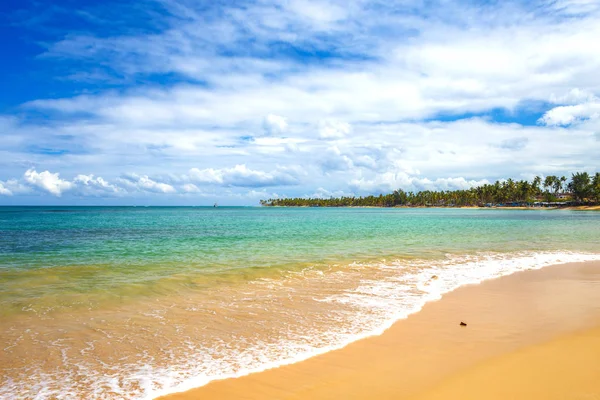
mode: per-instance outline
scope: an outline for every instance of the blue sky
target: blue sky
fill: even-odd
[[[261,198],[296,196],[366,195],[394,190],[459,189],[502,178],[529,179],[537,175],[599,170],[600,158],[600,54],[597,50],[600,33],[600,0],[506,1],[257,0],[240,1],[145,0],[135,2],[64,0],[50,2],[5,0],[0,5],[0,51],[0,204],[198,204],[256,205]]]

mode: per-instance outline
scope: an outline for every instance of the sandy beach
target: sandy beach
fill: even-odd
[[[382,335],[361,340],[341,349],[298,363],[235,379],[216,381],[197,389],[164,397],[169,400],[182,399],[452,399],[600,399],[600,304],[600,261],[559,265],[521,272],[475,285],[462,287],[444,296],[441,300],[429,303],[419,312],[395,324]],[[460,327],[461,320],[468,324]]]
[[[499,357],[596,326],[600,296],[592,263],[575,268],[556,265],[599,261],[600,214],[593,212],[531,212],[514,210],[297,208],[191,207],[26,207],[0,209],[5,226],[0,274],[0,398],[62,398],[66,392],[78,398],[153,399],[178,393],[189,398],[273,399],[298,398],[405,398],[424,394],[456,376]],[[38,234],[43,246],[30,238]],[[521,270],[527,273],[504,278]]]
[[[600,398],[600,389],[598,381],[600,374],[600,328],[593,328],[566,335],[542,344],[528,347],[490,360],[442,381],[439,385],[413,398],[417,400],[452,399],[482,399],[497,400],[510,398],[515,399],[544,399],[548,400],[571,399],[588,399],[592,400]]]

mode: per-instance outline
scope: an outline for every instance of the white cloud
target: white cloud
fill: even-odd
[[[269,135],[279,135],[285,132],[288,128],[288,124],[286,118],[273,114],[269,114],[264,118],[263,125],[265,132]]]
[[[4,182],[0,182],[0,185],[4,187],[4,195],[17,195],[28,194],[34,191],[32,188],[24,179],[13,179],[8,180]]]
[[[543,173],[564,173],[596,167],[600,144],[599,135],[600,53],[592,51],[600,34],[600,11],[595,0],[470,3],[450,0],[424,7],[420,2],[313,0],[269,0],[248,4],[213,2],[199,8],[195,2],[161,1],[166,14],[155,33],[100,35],[64,32],[64,39],[49,45],[45,58],[73,76],[70,65],[91,71],[82,77],[99,85],[92,95],[32,100],[19,109],[19,116],[0,116],[0,177],[3,189],[16,196],[33,190],[54,195],[109,196],[150,196],[165,194],[162,198],[221,196],[249,202],[248,188],[268,187],[277,192],[301,196],[320,188],[330,193],[385,191],[405,184],[407,188],[456,187],[485,179]],[[543,114],[539,126],[494,122],[496,108],[519,123],[521,114]],[[60,173],[41,172],[24,179],[7,181],[34,164]],[[135,82],[152,82],[155,76],[177,77],[167,85],[139,85]],[[140,175],[123,175],[123,161]],[[450,121],[457,116],[480,114],[484,116]],[[77,175],[82,171],[93,171],[102,177]],[[102,86],[107,76],[112,78],[110,89]],[[39,122],[38,113],[47,114],[43,124]]]
[[[223,184],[223,171],[210,168],[201,170],[197,168],[192,168],[189,172],[190,179],[196,182],[202,183],[213,184]]]
[[[279,167],[269,172],[251,169],[242,163],[230,168],[216,169],[209,168],[202,170],[193,168],[187,173],[179,176],[168,174],[161,177],[151,177],[134,173],[122,174],[112,182],[93,175],[78,174],[71,180],[61,179],[60,174],[47,171],[39,173],[34,169],[30,169],[25,172],[21,181],[14,179],[6,181],[0,181],[0,195],[8,196],[30,192],[32,188],[41,189],[46,192],[59,197],[67,192],[77,196],[133,196],[141,193],[178,194],[193,194],[205,196],[210,195],[202,190],[202,185],[216,185],[231,196],[239,198],[254,198],[259,193],[267,193],[263,190],[240,193],[231,192],[227,187],[240,188],[255,188],[273,186],[286,186],[298,184],[301,172],[298,168],[290,167]],[[220,195],[212,193],[213,198]]]
[[[293,0],[289,2],[290,10],[304,20],[312,24],[315,29],[320,30],[324,30],[331,29],[333,23],[343,20],[348,16],[348,9],[342,5],[337,5],[330,2],[317,1],[313,0]]]
[[[549,2],[554,8],[559,11],[564,12],[568,14],[574,15],[591,12],[597,10],[600,6],[597,0],[557,0]]]
[[[324,199],[334,197],[353,196],[354,194],[355,193],[340,191],[342,190],[334,191],[330,191],[324,188],[320,187],[315,191],[315,192],[309,195],[306,195],[302,197],[309,198],[319,198]]]
[[[319,134],[321,138],[328,139],[333,139],[342,138],[347,135],[351,132],[351,128],[350,124],[340,121],[328,119],[320,122],[319,127]]]
[[[3,182],[0,182],[0,195],[11,196],[13,195],[12,191],[5,187]]]
[[[275,199],[281,197],[276,193],[272,193],[268,192],[265,190],[256,190],[252,189],[243,195],[244,197],[255,200],[268,199]]]
[[[186,193],[197,193],[201,192],[199,188],[195,185],[193,184],[184,184],[182,187],[183,191]]]
[[[600,102],[590,102],[581,104],[565,106],[560,106],[553,108],[545,113],[540,119],[540,122],[546,125],[553,126],[561,125],[564,126],[568,125],[588,119],[597,119],[600,115]]]
[[[372,157],[368,155],[363,155],[355,157],[352,161],[353,166],[362,167],[373,169],[376,169],[378,165],[376,160]]]
[[[564,94],[559,96],[553,93],[551,94],[550,98],[550,102],[555,104],[568,105],[572,105],[590,102],[597,100],[596,96],[588,90],[583,90],[578,88],[574,88]]]
[[[342,154],[341,150],[336,146],[331,146],[323,153],[319,160],[319,164],[320,164],[324,172],[337,171],[345,171],[351,169],[354,165],[354,164],[351,158],[344,154]]]
[[[349,182],[349,187],[354,191],[361,193],[386,193],[399,188],[406,190],[412,189],[412,182],[410,178],[407,174],[400,172],[393,172],[391,171],[376,175],[373,179],[359,178],[361,179],[354,179]]]
[[[264,114],[263,130],[274,136],[289,131],[287,117],[302,124],[314,124],[320,120],[345,121],[339,126],[322,126],[322,136],[331,138],[347,135],[347,124],[368,120],[374,121],[422,118],[441,113],[481,112],[496,107],[514,108],[524,100],[545,101],[568,88],[583,87],[591,93],[600,90],[595,71],[600,67],[600,56],[590,51],[600,33],[597,14],[590,14],[577,19],[557,19],[547,14],[557,10],[547,4],[538,5],[536,18],[531,18],[531,9],[518,10],[517,4],[474,7],[461,3],[446,2],[432,20],[426,18],[436,7],[423,11],[423,17],[402,14],[396,7],[366,1],[346,4],[327,1],[280,2],[276,1],[239,9],[233,6],[221,10],[225,18],[215,22],[197,10],[190,9],[184,18],[162,34],[145,37],[70,37],[49,51],[64,56],[67,48],[80,58],[82,53],[104,61],[103,48],[124,74],[186,72],[192,64],[202,68],[189,76],[209,81],[213,86],[177,85],[170,89],[135,90],[122,96],[110,93],[100,96],[30,102],[32,107],[73,112],[88,112],[110,121],[141,126],[186,124],[225,127],[243,125],[256,131],[258,127],[248,122]],[[225,45],[239,52],[236,41],[250,32],[262,47],[281,40],[310,49],[320,46],[342,58],[335,63],[304,66],[289,60],[245,56],[220,57],[207,50]],[[298,11],[298,3],[309,14],[319,15],[327,22],[328,36],[323,40],[321,28],[307,21],[318,20]],[[227,30],[231,35],[205,40],[206,33],[212,29]],[[344,59],[346,52],[358,51],[367,60],[360,62]],[[408,41],[392,29],[414,31]],[[100,53],[82,51],[91,47]],[[514,15],[528,16],[516,20]],[[343,43],[353,43],[349,49]]]
[[[169,184],[158,182],[150,178],[146,175],[128,174],[122,177],[117,179],[117,182],[124,187],[130,190],[143,191],[168,194],[176,193],[176,189]]]
[[[278,186],[294,185],[298,183],[297,171],[278,168],[270,172],[266,172],[258,170],[253,170],[249,168],[244,164],[239,164],[231,168],[215,169],[210,168],[201,170],[197,168],[192,168],[189,172],[189,178],[194,182],[210,184],[221,184],[226,186],[243,187],[255,187]]]
[[[137,90],[117,96],[113,92],[94,97],[84,96],[68,99],[46,100],[29,103],[31,107],[61,111],[67,113],[90,113],[103,120],[122,125],[144,127],[158,126],[165,127],[197,126],[228,128],[241,126],[257,135],[259,127],[253,121],[257,115],[264,115],[262,130],[271,136],[290,132],[288,118],[298,124],[317,124],[321,121],[345,121],[336,123],[324,123],[320,133],[328,138],[348,135],[348,126],[363,121],[375,122],[425,118],[441,113],[456,113],[481,112],[494,108],[513,109],[525,101],[546,101],[557,93],[564,93],[566,87],[586,87],[590,93],[600,91],[595,72],[600,68],[600,55],[590,52],[600,31],[596,18],[590,17],[575,21],[569,20],[543,25],[544,20],[516,25],[473,26],[471,30],[460,29],[448,22],[441,21],[438,25],[426,26],[422,33],[408,42],[389,37],[375,37],[371,50],[365,49],[366,55],[378,55],[377,61],[352,62],[303,68],[297,65],[293,71],[280,73],[277,79],[270,79],[272,60],[268,66],[259,66],[251,73],[236,72],[235,85],[226,84],[232,79],[226,67],[204,77],[214,83],[214,87],[179,85],[167,89]],[[166,61],[161,59],[143,66],[161,71]],[[114,43],[125,55],[131,48]],[[239,59],[226,61],[236,70]],[[278,65],[287,65],[289,60],[281,60]],[[160,53],[169,60],[170,55]]]
[[[46,191],[51,194],[59,197],[66,191],[67,191],[73,187],[72,183],[68,181],[60,179],[59,173],[52,173],[47,170],[39,173],[33,168],[25,171],[24,177],[27,183]]]
[[[101,177],[96,177],[95,178],[93,174],[89,175],[78,174],[73,180],[73,185],[84,195],[102,195],[119,194],[124,192],[122,189],[108,182]]]
[[[252,201],[244,188],[274,187],[279,194],[284,186],[287,195],[303,196],[320,187],[332,193],[379,193],[400,187],[409,190],[436,188],[446,188],[450,179],[463,177],[467,182],[542,174],[567,174],[579,170],[593,170],[596,165],[595,156],[600,150],[600,142],[595,134],[600,129],[599,120],[589,120],[569,128],[552,128],[551,135],[554,140],[548,140],[548,128],[540,126],[524,127],[517,124],[497,124],[481,118],[450,122],[359,124],[354,127],[355,134],[337,141],[334,147],[316,137],[296,140],[301,144],[301,151],[291,153],[283,151],[284,143],[275,138],[264,138],[267,142],[252,141],[245,143],[248,159],[254,159],[255,169],[243,164],[222,165],[229,160],[234,161],[240,157],[235,149],[226,148],[216,155],[204,154],[205,163],[213,163],[218,166],[206,168],[186,168],[191,160],[174,157],[164,162],[155,162],[153,153],[148,159],[148,164],[140,163],[139,170],[145,173],[124,175],[117,169],[108,174],[107,179],[88,174],[75,174],[72,180],[47,172],[48,176],[59,178],[63,192],[79,196],[149,196],[156,193],[178,196],[186,193],[204,197],[211,196],[211,201],[230,198],[242,204]],[[25,193],[28,187],[40,188],[24,178],[19,182],[12,180],[5,181],[3,186],[15,195]],[[82,159],[81,168],[89,169],[95,163],[86,157]],[[515,157],[515,152],[527,150],[527,157]],[[171,169],[163,169],[166,162],[170,163]],[[54,159],[46,157],[47,163]],[[454,187],[462,187],[455,182]]]
[[[479,180],[468,180],[462,177],[457,177],[455,178],[440,178],[436,179],[433,183],[433,188],[436,190],[464,190],[481,185],[490,183],[487,179]]]
[[[358,192],[379,193],[387,193],[400,188],[406,191],[441,190],[464,190],[490,182],[487,180],[468,180],[462,177],[444,178],[438,178],[434,180],[412,176],[404,172],[390,171],[381,174],[377,174],[373,179],[364,179],[364,178],[352,180],[349,184],[352,189]]]

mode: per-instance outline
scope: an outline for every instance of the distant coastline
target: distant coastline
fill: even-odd
[[[545,210],[549,211],[556,210],[581,211],[600,211],[600,204],[594,204],[590,205],[556,206],[541,207],[543,206],[492,206],[488,207],[484,206],[401,206],[403,205],[395,206],[323,206],[322,208],[364,208],[366,209],[381,208],[412,209],[455,209],[494,210]],[[294,206],[274,205],[265,207],[280,208],[320,208],[319,206],[310,206],[306,205],[300,206]]]
[[[409,192],[399,189],[385,195],[360,197],[349,196],[325,198],[312,198],[308,197],[292,198],[279,198],[260,201],[261,206],[270,207],[396,207],[423,208],[423,207],[454,208],[548,209],[597,210],[600,205],[600,172],[596,172],[593,176],[585,172],[573,173],[569,181],[565,176],[561,177],[550,175],[543,180],[538,175],[531,182],[524,180],[516,181],[509,179],[462,190]]]

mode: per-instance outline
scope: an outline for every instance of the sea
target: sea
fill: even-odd
[[[201,386],[218,379],[232,378],[296,362],[343,347],[361,338],[381,334],[394,323],[418,311],[427,303],[456,288],[520,271],[565,263],[600,259],[600,212],[554,210],[356,208],[184,207],[0,207],[0,399],[148,399]]]

